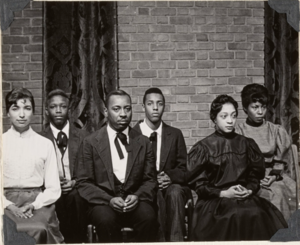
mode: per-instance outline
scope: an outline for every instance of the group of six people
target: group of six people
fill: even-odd
[[[34,99],[30,91],[24,88],[13,89],[5,98],[6,110],[12,126],[3,136],[3,156],[4,202],[5,214],[16,223],[17,230],[28,233],[39,243],[85,243],[87,223],[95,227],[99,242],[122,242],[121,228],[128,226],[133,228],[135,242],[183,241],[185,232],[185,204],[192,196],[191,189],[195,192],[198,198],[193,213],[190,241],[269,240],[279,229],[287,227],[287,221],[296,208],[296,187],[292,168],[293,160],[290,137],[281,126],[264,120],[269,100],[267,88],[258,84],[251,84],[244,87],[241,95],[243,108],[248,117],[244,123],[236,125],[238,113],[238,103],[229,95],[219,95],[210,105],[210,118],[215,126],[215,132],[194,145],[188,153],[182,131],[168,125],[162,119],[165,107],[165,97],[159,88],[152,87],[145,91],[142,105],[146,117],[131,128],[132,109],[131,96],[121,90],[112,91],[106,96],[104,113],[106,118],[106,124],[91,134],[72,125],[68,119],[69,99],[66,93],[58,88],[47,95],[45,111],[50,124],[39,134],[33,131],[30,126],[35,108]]]

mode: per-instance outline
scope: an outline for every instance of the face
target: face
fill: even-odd
[[[165,104],[163,98],[162,94],[152,93],[151,94],[147,94],[145,100],[145,104],[143,104],[143,106],[145,113],[147,119],[153,123],[160,122],[164,111]]]
[[[11,106],[8,113],[8,117],[9,117],[12,124],[17,131],[21,133],[29,129],[29,127],[33,114],[33,109],[32,104],[29,99],[19,99],[16,104]]]
[[[250,103],[246,111],[248,115],[248,118],[252,121],[256,123],[262,123],[267,111],[266,105],[264,105],[259,102],[254,102]]]
[[[223,105],[222,110],[218,113],[216,118],[215,121],[217,129],[225,133],[229,133],[233,131],[236,121],[237,116],[236,115],[236,111],[234,106],[230,103],[227,103]]]
[[[59,129],[63,129],[63,128],[67,122],[68,118],[68,112],[69,100],[63,96],[57,95],[58,96],[54,96],[49,100],[48,105],[46,109],[46,114],[48,117],[50,121],[55,127]]]
[[[132,112],[131,102],[130,98],[126,95],[112,95],[109,99],[108,103],[107,108],[104,109],[105,115],[109,124],[115,131],[120,132],[127,128],[131,122]]]

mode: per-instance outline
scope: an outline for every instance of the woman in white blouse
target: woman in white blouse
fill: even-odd
[[[24,88],[19,88],[13,90],[7,94],[5,101],[7,114],[11,122],[12,126],[8,131],[3,134],[3,167],[4,189],[4,202],[5,214],[16,223],[16,227],[19,232],[25,232],[36,240],[36,243],[59,243],[63,242],[63,237],[59,230],[59,223],[56,216],[54,202],[60,197],[61,192],[56,160],[55,150],[51,141],[39,135],[31,129],[30,124],[33,117],[35,106],[33,97],[30,91]]]

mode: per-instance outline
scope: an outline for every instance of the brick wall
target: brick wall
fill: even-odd
[[[144,91],[151,86],[156,86],[162,89],[167,101],[164,118],[167,123],[181,129],[184,135],[188,148],[198,141],[214,131],[213,126],[209,119],[209,105],[218,94],[226,93],[231,95],[240,102],[240,91],[245,85],[253,82],[264,83],[264,2],[247,2],[243,1],[231,2],[199,1],[201,2],[118,2],[119,80],[120,87],[133,96],[133,125],[137,120],[145,118],[141,107]],[[244,120],[245,115],[241,109],[239,115],[240,120]]]
[[[2,69],[3,109],[3,132],[9,128],[9,120],[6,116],[6,113],[4,99],[6,93],[15,87],[26,87],[32,92],[36,103],[35,113],[32,126],[36,130],[41,131],[42,115],[42,46],[43,39],[42,37],[42,25],[43,21],[42,16],[42,2],[30,2],[23,11],[15,12],[15,17],[13,22],[9,28],[2,33]]]
[[[132,95],[134,112],[133,119],[133,125],[139,119],[145,118],[141,104],[144,91],[151,86],[156,86],[162,89],[166,97],[167,103],[164,116],[164,120],[169,124],[182,129],[188,148],[196,142],[214,131],[213,126],[209,119],[209,106],[211,102],[218,94],[227,93],[233,96],[236,100],[240,101],[240,91],[246,84],[254,82],[264,83],[264,43],[264,2],[233,2],[221,2],[209,1],[187,2],[118,2],[119,79],[120,87]],[[24,86],[32,91],[36,99],[36,110],[33,127],[40,132],[42,120],[42,8],[42,2],[30,2],[24,10],[16,13],[14,22],[2,35],[3,88],[4,94],[14,87]],[[4,131],[8,128],[9,122],[4,116]],[[240,110],[239,120],[245,118],[244,113]]]

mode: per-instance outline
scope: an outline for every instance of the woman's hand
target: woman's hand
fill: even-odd
[[[240,185],[235,185],[237,186],[233,186],[226,190],[221,191],[220,193],[220,197],[233,198],[243,199],[247,197],[252,194],[252,190],[248,190],[244,187]]]
[[[260,182],[262,186],[268,187],[271,186],[272,183],[276,180],[276,176],[274,175],[270,176],[267,176]]]
[[[16,216],[20,218],[26,218],[24,219],[31,218],[33,215],[32,211],[34,208],[32,204],[26,205],[20,208],[13,204],[10,205],[6,208]]]

